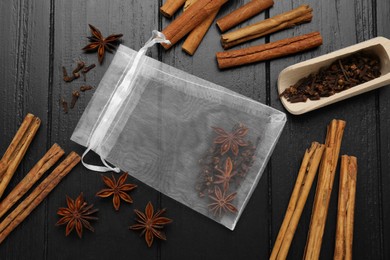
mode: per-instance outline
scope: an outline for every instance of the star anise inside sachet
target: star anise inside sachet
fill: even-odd
[[[58,209],[57,214],[63,217],[55,225],[66,225],[66,236],[68,236],[75,227],[77,233],[80,238],[82,237],[83,227],[88,229],[94,233],[94,229],[89,222],[91,220],[97,220],[98,218],[94,216],[90,216],[98,211],[98,209],[93,209],[93,204],[89,205],[84,201],[83,195],[82,193],[74,200],[67,196],[66,197],[67,204],[67,208],[62,207]]]
[[[133,203],[133,201],[131,197],[126,193],[136,188],[138,186],[134,184],[125,183],[128,176],[128,173],[123,173],[119,178],[117,182],[115,178],[113,175],[111,179],[103,175],[102,177],[103,181],[108,188],[104,189],[103,189],[96,194],[98,196],[104,198],[111,196],[113,196],[113,203],[114,209],[118,211],[120,207],[120,205],[121,199],[129,203]]]
[[[103,61],[106,50],[111,53],[116,49],[115,45],[118,41],[123,35],[124,34],[114,34],[107,36],[109,37],[104,38],[100,31],[95,27],[93,25],[89,24],[92,36],[88,37],[87,37],[90,41],[91,43],[85,46],[82,50],[89,52],[90,51],[98,51],[98,58],[100,65]]]
[[[209,205],[210,211],[212,211],[215,217],[218,213],[219,218],[221,215],[222,211],[226,212],[228,211],[232,213],[236,213],[237,212],[237,208],[231,203],[235,198],[237,194],[236,192],[228,195],[226,195],[226,190],[222,193],[221,189],[217,186],[215,186],[215,197],[211,195],[209,196],[214,202],[210,204]]]
[[[217,168],[215,169],[221,174],[219,175],[215,175],[215,177],[219,180],[214,181],[215,184],[223,184],[223,187],[225,191],[228,190],[231,179],[235,174],[234,172],[232,175],[233,165],[232,161],[230,157],[229,156],[226,160],[225,165],[225,170],[223,171]]]
[[[154,209],[150,201],[145,208],[145,214],[136,209],[134,210],[139,219],[135,220],[139,223],[128,227],[133,230],[142,230],[141,235],[145,234],[145,240],[148,246],[151,247],[155,236],[156,237],[162,240],[167,240],[165,235],[162,231],[158,230],[161,229],[167,224],[171,223],[173,221],[170,219],[165,217],[161,217],[162,214],[165,213],[166,209],[158,210],[154,215]]]
[[[249,145],[242,139],[247,135],[249,129],[243,126],[240,126],[232,132],[228,133],[224,129],[217,127],[213,127],[214,131],[219,135],[214,139],[214,143],[219,144],[221,144],[221,155],[223,155],[229,151],[231,149],[234,155],[237,156],[239,151],[239,146],[245,146]]]

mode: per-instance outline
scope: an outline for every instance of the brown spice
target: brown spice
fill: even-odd
[[[41,124],[41,120],[37,117],[29,113],[24,119],[22,123],[10,144],[6,151],[1,160],[0,169],[0,199],[15,173],[19,165],[36,134]]]
[[[72,71],[72,74],[77,78],[79,78],[80,75],[79,74],[80,71],[84,68],[85,64],[86,63],[82,61],[78,61],[77,64],[76,68]]]
[[[58,184],[62,180],[80,161],[80,157],[76,152],[71,152],[64,161],[59,164],[31,193],[28,197],[23,200],[0,224],[0,245],[8,235],[21,223],[28,217],[31,213],[47,196]]]
[[[312,18],[312,8],[308,5],[302,5],[287,12],[280,14],[259,22],[236,30],[222,35],[221,38],[221,42],[224,49],[227,49],[250,40],[262,37],[269,34],[307,22],[310,22]]]
[[[222,33],[243,22],[265,10],[266,9],[270,8],[274,4],[273,0],[252,0],[247,3],[229,14],[219,19],[216,23]]]
[[[223,5],[229,0],[198,0],[181,15],[166,27],[162,32],[171,43],[170,45],[163,43],[161,44],[165,49],[169,49],[181,39],[189,33]]]
[[[224,69],[253,63],[261,61],[269,60],[293,54],[311,49],[320,46],[322,43],[322,38],[319,32],[313,32],[306,34],[297,36],[280,40],[273,42],[250,47],[241,49],[221,52],[217,52],[216,55],[219,69]]]
[[[334,61],[330,66],[320,69],[319,73],[312,74],[307,77],[300,80],[294,85],[290,86],[280,95],[287,99],[290,103],[305,102],[309,99],[312,100],[318,100],[322,97],[328,97],[337,93],[359,85],[376,78],[381,75],[380,68],[381,70],[380,60],[377,56],[363,52],[359,52],[350,56]]]
[[[226,191],[222,192],[220,188],[217,186],[215,186],[215,197],[211,195],[209,196],[214,202],[208,205],[210,209],[211,213],[212,211],[215,217],[216,216],[218,212],[218,215],[220,218],[222,211],[227,212],[235,213],[237,212],[237,208],[231,203],[235,198],[237,194],[238,193],[234,193],[227,195],[226,196]]]
[[[64,107],[63,108],[64,113],[67,114],[69,110],[68,105],[68,104],[64,98],[61,98],[60,101],[60,106]]]
[[[247,146],[247,144],[243,139],[246,135],[248,132],[248,128],[244,127],[240,127],[234,131],[230,133],[228,133],[224,130],[221,128],[217,127],[213,127],[214,131],[219,135],[218,137],[214,139],[214,143],[219,144],[221,144],[221,155],[225,154],[227,152],[231,149],[234,155],[238,155],[239,146]]]
[[[90,24],[89,25],[92,35],[91,37],[87,37],[90,41],[91,43],[85,46],[82,50],[89,52],[96,51],[97,49],[99,63],[102,64],[104,58],[105,52],[106,51],[111,52],[115,50],[116,49],[115,45],[120,39],[123,35],[124,34],[112,34],[105,38],[97,28]]]
[[[72,98],[70,108],[72,109],[74,108],[77,101],[80,95],[80,92],[78,91],[73,91],[72,94]]]
[[[166,0],[163,6],[161,6],[160,11],[165,17],[170,18],[174,15],[181,6],[183,6],[186,0]]]
[[[133,202],[132,198],[126,193],[136,188],[138,186],[134,184],[125,184],[126,180],[128,176],[128,173],[123,173],[119,178],[117,182],[115,178],[113,175],[111,179],[105,176],[102,176],[102,177],[104,184],[109,188],[103,189],[96,194],[96,196],[103,198],[107,198],[108,197],[113,196],[113,204],[114,208],[118,211],[120,207],[120,203],[121,199],[129,203],[133,203]]]
[[[156,237],[162,240],[166,240],[165,234],[160,230],[167,224],[171,223],[173,221],[170,219],[165,217],[161,217],[162,214],[165,213],[166,209],[158,210],[154,215],[154,209],[150,201],[145,208],[145,214],[136,209],[134,211],[139,219],[135,220],[139,223],[128,227],[133,230],[142,230],[141,235],[145,235],[145,240],[148,246],[151,247],[155,236]]]
[[[221,217],[222,213],[228,213],[226,212],[236,213],[237,209],[231,202],[236,196],[236,191],[239,187],[242,180],[244,180],[254,161],[257,144],[258,144],[261,138],[257,138],[256,146],[252,142],[244,139],[250,130],[245,125],[238,123],[233,127],[231,132],[229,133],[219,127],[213,127],[213,129],[218,135],[214,140],[211,147],[199,162],[201,169],[198,181],[196,184],[195,189],[199,192],[199,196],[208,200],[208,206],[214,217]]]
[[[76,78],[72,75],[73,76],[69,76],[65,67],[63,66],[62,65],[63,76],[63,80],[66,82],[70,82],[74,80]]]
[[[216,175],[217,180],[214,181],[215,184],[223,184],[223,186],[224,190],[228,190],[230,181],[235,174],[234,172],[232,175],[233,165],[232,161],[230,157],[229,156],[226,160],[225,165],[225,170],[221,170],[217,168],[216,169],[220,174],[221,175]]]
[[[84,92],[89,90],[93,89],[93,86],[87,85],[84,85],[80,86],[80,91]]]
[[[190,32],[183,44],[182,46],[182,50],[186,52],[186,53],[193,56],[203,39],[213,22],[219,11],[219,9],[217,9],[206,18],[206,19]],[[187,0],[185,5],[184,10],[185,11],[197,1],[198,0]]]
[[[91,70],[96,67],[96,64],[92,64],[87,66],[86,66],[82,69],[82,73],[84,78],[84,81],[86,81],[86,74]]]
[[[94,232],[94,228],[91,225],[89,221],[98,219],[96,216],[90,216],[98,211],[98,209],[93,209],[93,204],[89,205],[85,202],[83,197],[83,193],[82,193],[74,200],[67,196],[66,197],[67,207],[58,208],[57,214],[63,217],[55,225],[66,225],[66,231],[65,235],[67,236],[71,233],[74,228],[81,239],[82,238],[83,228],[89,229],[90,231]]]
[[[64,152],[60,146],[55,143],[48,152],[44,155],[28,173],[8,195],[7,197],[3,199],[0,203],[0,218],[24,195],[28,192],[33,185],[41,178],[43,174],[53,166],[60,158],[64,153]]]

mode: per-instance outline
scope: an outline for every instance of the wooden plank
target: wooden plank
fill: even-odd
[[[140,238],[138,233],[128,230],[129,226],[134,223],[135,216],[133,212],[135,208],[143,210],[150,199],[156,205],[157,197],[157,192],[129,177],[128,181],[137,183],[138,187],[131,195],[134,200],[133,206],[123,202],[119,212],[114,212],[111,199],[100,199],[94,196],[98,191],[104,187],[99,173],[86,170],[82,165],[78,165],[57,188],[54,194],[50,196],[48,206],[48,225],[47,232],[49,237],[47,259],[54,259],[58,257],[77,259],[110,259],[114,254],[116,259],[127,259],[132,256],[141,259],[155,259],[158,246],[148,250],[144,238]],[[158,9],[157,2],[153,0],[143,1],[128,1],[124,0],[106,1],[76,1],[63,0],[55,2],[55,35],[53,93],[53,115],[52,138],[58,142],[67,151],[75,150],[80,154],[84,153],[84,148],[70,141],[70,137],[77,123],[94,92],[90,91],[82,93],[74,109],[65,115],[58,101],[62,96],[70,103],[72,90],[76,90],[85,83],[81,78],[70,83],[65,83],[62,79],[62,73],[61,66],[66,66],[69,72],[75,66],[75,62],[80,59],[88,64],[96,63],[97,67],[88,73],[86,83],[97,86],[111,62],[114,54],[106,53],[105,59],[102,65],[98,65],[97,53],[84,54],[81,49],[89,42],[86,37],[90,35],[88,22],[101,30],[103,36],[116,33],[123,33],[123,44],[137,50],[149,39],[152,30],[158,28]],[[83,239],[78,239],[75,233],[66,238],[64,227],[56,227],[55,224],[59,219],[56,213],[58,207],[65,206],[65,194],[74,198],[84,191],[84,196],[89,203],[93,203],[99,210],[98,214],[99,220],[94,223],[95,234],[85,230]],[[102,164],[96,155],[88,155],[87,159],[89,163]],[[155,48],[152,54],[156,56],[157,52]]]
[[[23,119],[28,112],[32,113],[42,120],[41,126],[22,162],[6,190],[7,194],[15,186],[44,154],[47,147],[47,116],[49,60],[49,33],[50,1],[10,1],[6,0],[0,2],[0,31],[2,36],[0,55],[1,66],[0,73],[1,90],[0,101],[0,116],[1,126],[0,153],[4,152]],[[45,205],[40,205],[18,228],[14,230],[0,248],[0,255],[10,259],[40,259],[44,256],[45,230]]]
[[[268,257],[268,221],[268,179],[267,172],[265,172],[237,225],[233,232],[196,212],[166,197],[162,196],[162,206],[168,208],[170,216],[175,219],[168,235],[168,242],[162,245],[161,254],[161,259],[264,259]],[[220,44],[220,33],[214,22],[194,56],[190,56],[184,53],[181,48],[183,40],[170,50],[162,53],[162,61],[182,70],[225,87],[261,102],[266,103],[266,75],[265,64],[261,64],[223,71],[218,70],[215,58],[215,52],[224,50]],[[217,17],[222,17],[248,1],[239,1],[231,1],[223,6]],[[264,19],[263,13],[240,26]],[[162,22],[164,28],[171,21],[163,17]],[[264,39],[256,41],[262,43]]]
[[[378,181],[382,192],[381,208],[382,206],[382,218],[383,222],[382,224],[383,238],[382,247],[384,252],[383,255],[383,259],[390,259],[390,247],[388,246],[390,243],[390,178],[389,170],[390,166],[390,134],[389,130],[390,126],[390,91],[389,87],[385,87],[378,90],[378,98],[377,102],[378,108],[378,122],[380,127],[379,129],[380,133],[379,138],[381,164],[380,165],[380,173],[381,179]],[[390,9],[390,5],[389,1],[376,1],[377,32],[378,36],[383,36],[390,39],[389,17]]]
[[[127,259],[131,256],[142,259],[266,259],[280,227],[304,151],[313,140],[324,141],[326,124],[333,118],[346,119],[347,126],[341,152],[357,156],[359,165],[355,218],[354,259],[390,259],[390,202],[390,177],[388,173],[390,152],[389,123],[390,92],[386,87],[301,116],[288,116],[288,123],[273,155],[271,163],[261,179],[234,232],[232,232],[190,209],[131,178],[129,182],[135,183],[140,187],[131,194],[135,201],[133,205],[122,204],[120,212],[114,212],[110,199],[96,199],[95,194],[103,185],[98,174],[86,170],[80,165],[56,188],[45,203],[37,208],[22,225],[16,229],[0,247],[0,255],[8,259],[109,259],[116,252],[115,259]],[[65,115],[58,103],[60,96],[70,101],[71,92],[84,83],[81,79],[67,84],[62,81],[62,64],[70,70],[78,59],[97,64],[97,54],[83,54],[81,48],[87,44],[88,23],[96,25],[104,34],[124,32],[124,44],[138,50],[150,36],[151,30],[170,23],[166,18],[159,18],[158,9],[162,1],[128,1],[122,0],[93,2],[68,0],[53,1],[18,1],[2,0],[0,4],[0,31],[2,36],[0,55],[0,80],[1,84],[0,107],[0,128],[3,134],[0,140],[0,153],[4,152],[26,113],[31,112],[40,117],[43,123],[23,162],[9,186],[13,188],[53,142],[58,142],[67,152],[74,150],[81,154],[84,149],[68,140],[94,91],[83,93],[75,109]],[[313,22],[275,34],[270,37],[271,41],[319,30],[324,37],[324,46],[303,54],[225,71],[217,70],[214,53],[222,50],[219,41],[220,34],[214,24],[193,58],[182,52],[180,43],[168,52],[154,47],[150,55],[174,66],[264,103],[269,102],[273,107],[284,110],[277,97],[276,82],[279,71],[290,65],[370,38],[377,34],[390,38],[388,23],[390,4],[386,1],[356,0],[352,3],[317,1],[310,2],[314,9]],[[64,236],[64,227],[55,227],[57,208],[65,205],[65,194],[75,198],[82,190],[88,202],[99,208],[99,221],[95,223],[96,234],[86,231],[84,239],[79,239],[73,234],[69,237]],[[175,221],[165,229],[169,241],[156,243],[151,250],[147,248],[144,239],[127,229],[134,221],[133,208],[143,209],[150,199],[156,207],[167,207],[167,215]],[[309,224],[314,191],[310,195],[289,254],[290,259],[302,258]],[[337,192],[333,192],[321,256],[325,260],[333,257],[337,202]],[[97,85],[114,55],[108,54],[104,63],[88,74],[87,83]],[[291,9],[307,2],[277,1],[270,11],[271,16]],[[230,1],[221,11],[220,18],[249,0]],[[54,56],[50,57],[50,35],[54,33]],[[54,24],[50,23],[50,4],[54,5]],[[243,25],[264,19],[264,13],[248,21]],[[243,45],[249,46],[265,42],[265,38]],[[87,159],[93,163],[100,163],[96,156],[91,155]],[[338,191],[338,175],[336,176],[334,191]],[[51,69],[54,81],[49,85]],[[53,57],[53,67],[49,68]]]
[[[289,115],[287,125],[278,147],[273,155],[272,166],[272,211],[273,215],[272,236],[274,242],[281,225],[304,151],[313,140],[323,142],[326,130],[326,125],[334,118],[347,120],[347,126],[341,152],[357,156],[359,161],[359,170],[357,188],[354,251],[354,257],[361,259],[380,259],[381,254],[380,245],[380,224],[378,200],[378,157],[376,137],[375,104],[375,93],[371,92],[301,116],[295,116]],[[371,1],[358,0],[353,3],[316,1],[310,2],[314,16],[312,22],[272,35],[271,41],[294,36],[315,31],[320,31],[324,38],[324,45],[317,49],[304,53],[276,60],[271,62],[271,103],[275,108],[284,109],[279,101],[275,82],[280,71],[290,65],[373,37],[374,33],[373,27]],[[289,253],[290,259],[298,259],[302,258],[305,245],[312,207],[313,191],[309,197]],[[331,200],[321,253],[321,259],[329,259],[333,257],[337,207],[337,192],[333,192]],[[276,3],[271,11],[271,16],[296,7],[304,2],[285,1]],[[334,191],[338,191],[338,174],[335,183]]]

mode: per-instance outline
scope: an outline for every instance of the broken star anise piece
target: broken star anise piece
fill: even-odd
[[[150,201],[145,208],[145,214],[136,209],[134,210],[139,219],[135,220],[139,223],[128,227],[133,230],[142,230],[141,235],[145,234],[145,240],[148,246],[151,247],[154,239],[154,236],[162,240],[167,240],[165,235],[162,231],[158,230],[161,229],[167,224],[171,223],[173,221],[170,219],[165,217],[161,217],[162,214],[165,213],[166,209],[158,210],[154,215],[154,209]]]
[[[97,50],[98,54],[98,59],[100,64],[103,62],[105,51],[111,52],[115,50],[116,48],[115,44],[117,43],[119,39],[124,35],[122,34],[114,34],[107,36],[109,37],[104,38],[101,33],[97,28],[90,24],[89,25],[92,35],[91,37],[87,37],[90,41],[91,43],[86,46],[81,50],[83,50],[88,52]]]
[[[103,189],[96,194],[96,196],[98,196],[102,198],[107,198],[105,197],[113,196],[113,204],[114,208],[118,211],[120,207],[120,203],[121,199],[129,203],[133,203],[132,199],[126,192],[130,191],[136,188],[138,186],[134,184],[125,184],[128,175],[129,174],[125,172],[125,173],[121,175],[117,182],[114,176],[113,175],[111,179],[103,175],[102,176],[103,181],[108,188],[104,189]]]
[[[234,155],[238,156],[239,146],[246,146],[248,145],[243,139],[246,135],[248,132],[248,128],[247,128],[243,126],[240,126],[232,132],[228,133],[223,129],[218,127],[213,127],[214,130],[219,136],[214,139],[214,143],[219,144],[221,144],[221,155],[225,154],[226,153],[231,149]]]
[[[219,180],[214,181],[215,184],[223,184],[223,187],[225,191],[228,190],[231,179],[235,174],[234,172],[232,175],[233,165],[232,161],[230,157],[227,157],[225,164],[225,170],[223,171],[217,168],[215,169],[222,174],[214,176]]]
[[[98,218],[90,215],[97,213],[98,209],[93,209],[93,204],[89,205],[85,202],[83,197],[83,192],[74,200],[67,196],[66,197],[67,204],[67,208],[62,207],[58,209],[57,214],[63,217],[55,225],[62,225],[66,224],[66,236],[68,236],[75,227],[77,233],[80,238],[82,237],[83,227],[90,230],[90,231],[94,232],[94,229],[89,222],[91,220],[97,220]]]
[[[222,192],[218,186],[215,186],[215,197],[211,195],[209,197],[216,202],[214,202],[208,205],[210,209],[210,211],[214,213],[213,214],[215,217],[218,213],[219,218],[221,216],[222,210],[226,213],[228,210],[232,213],[236,213],[237,212],[237,208],[231,203],[235,198],[237,194],[236,192],[228,195],[225,195],[226,191]]]

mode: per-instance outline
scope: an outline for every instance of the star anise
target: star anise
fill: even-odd
[[[108,188],[104,189],[103,189],[96,194],[96,196],[98,196],[102,198],[107,198],[105,197],[113,196],[113,204],[114,208],[118,211],[120,207],[120,203],[121,199],[129,203],[133,203],[132,199],[126,192],[130,191],[136,188],[138,186],[134,184],[125,184],[128,174],[129,173],[123,173],[119,178],[117,182],[115,178],[113,175],[111,179],[103,175],[102,176],[103,181]]]
[[[222,210],[225,212],[229,211],[233,213],[237,212],[237,208],[232,204],[231,203],[235,198],[237,194],[236,192],[228,195],[227,196],[225,195],[226,191],[222,192],[218,186],[215,186],[215,197],[211,195],[209,197],[216,202],[214,202],[208,205],[210,209],[210,211],[212,211],[215,217],[216,216],[218,212],[218,216],[221,216]]]
[[[219,144],[221,144],[221,155],[225,154],[227,152],[231,149],[234,155],[238,156],[239,146],[247,146],[247,144],[243,139],[246,135],[248,132],[248,128],[247,128],[243,126],[239,126],[237,129],[232,132],[228,133],[223,129],[218,127],[213,127],[214,130],[219,136],[214,139],[214,143]]]
[[[115,45],[114,44],[118,42],[118,40],[124,35],[122,34],[114,34],[107,36],[109,37],[104,38],[101,33],[97,28],[90,24],[89,25],[92,35],[93,36],[87,37],[90,41],[91,43],[85,46],[82,50],[87,51],[98,51],[98,58],[100,65],[104,59],[105,51],[112,53],[112,51],[116,49]]]
[[[139,219],[135,220],[139,223],[128,227],[133,230],[142,230],[141,235],[145,234],[145,240],[148,246],[151,247],[154,239],[154,236],[162,240],[166,240],[165,234],[158,229],[162,229],[164,225],[171,223],[172,221],[171,219],[164,217],[160,217],[167,209],[158,210],[154,215],[154,210],[150,201],[145,208],[145,214],[136,209],[134,210]]]
[[[97,213],[98,209],[93,209],[93,204],[89,205],[85,202],[83,197],[83,192],[74,200],[67,196],[66,197],[67,204],[67,208],[62,207],[58,209],[57,214],[63,217],[55,225],[62,225],[67,224],[66,229],[66,236],[68,236],[75,227],[77,233],[80,238],[82,237],[83,227],[88,229],[94,233],[94,229],[89,222],[91,220],[97,220],[98,218],[90,215]]]
[[[213,182],[216,184],[223,184],[223,187],[225,191],[228,190],[231,179],[235,174],[236,173],[231,174],[233,169],[233,165],[232,161],[230,157],[227,157],[225,164],[225,170],[223,171],[220,169],[216,168],[216,170],[222,174],[214,176],[219,179]]]

